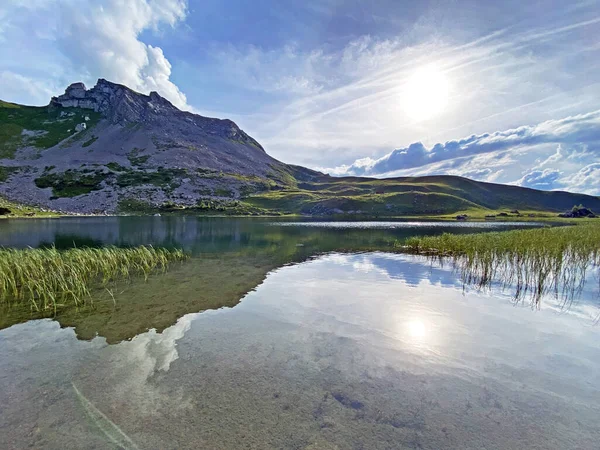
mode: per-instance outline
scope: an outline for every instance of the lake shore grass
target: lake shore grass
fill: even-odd
[[[451,234],[447,233],[437,236],[412,237],[402,242],[396,241],[395,246],[396,250],[452,261],[459,272],[464,283],[484,287],[490,286],[493,282],[515,287],[515,300],[531,299],[533,305],[537,305],[545,294],[552,294],[566,303],[571,302],[581,290],[588,270],[600,266],[600,222],[593,219],[585,219],[579,225],[468,234]]]
[[[90,289],[96,286],[105,286],[114,281],[125,280],[134,276],[142,276],[146,279],[154,271],[164,271],[171,262],[187,260],[188,256],[182,250],[171,250],[146,246],[130,248],[107,247],[99,248],[77,248],[66,250],[59,250],[55,248],[21,249],[0,249],[0,303],[28,303],[35,311],[53,310],[66,305],[80,305],[91,300]]]

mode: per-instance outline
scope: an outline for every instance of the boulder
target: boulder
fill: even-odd
[[[571,210],[564,213],[559,214],[558,217],[565,218],[582,218],[586,217],[591,218],[595,218],[596,216],[594,212],[589,209],[585,207],[581,206],[577,207],[578,206],[571,208]]]

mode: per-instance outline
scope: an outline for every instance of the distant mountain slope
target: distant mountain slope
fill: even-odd
[[[545,211],[563,211],[578,203],[600,212],[600,198],[563,192],[546,192],[518,187],[477,182],[459,177],[441,176],[379,180],[366,178],[334,178],[306,168],[285,164],[269,156],[260,144],[231,121],[209,118],[179,110],[155,92],[145,96],[124,86],[101,79],[89,90],[81,82],[70,85],[64,94],[53,98],[47,107],[24,106],[0,101],[0,195],[11,201],[67,212],[100,213],[186,209],[194,211],[220,211],[241,213],[288,212],[314,214],[339,214],[343,213],[389,215],[442,214],[475,209],[485,210],[514,209]]]
[[[584,204],[593,210],[600,211],[600,198],[588,195],[551,191],[541,191],[515,186],[480,182],[460,177],[442,175],[437,176],[379,179],[355,177],[345,177],[341,178],[325,177],[297,183],[297,188],[273,192],[265,192],[252,195],[245,201],[255,206],[269,209],[312,214],[346,213],[385,216],[420,215],[440,215],[458,212],[478,210],[482,213],[502,210],[507,211],[516,209],[525,211],[558,212],[569,210],[575,205]]]

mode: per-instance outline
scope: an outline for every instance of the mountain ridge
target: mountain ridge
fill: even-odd
[[[147,95],[136,92],[126,86],[100,79],[90,90],[82,83],[74,83],[68,86],[64,94],[53,97],[46,107],[33,107],[0,101],[0,194],[9,200],[65,212],[95,213],[144,212],[164,210],[187,210],[197,212],[229,212],[245,214],[279,213],[284,212],[317,215],[344,214],[395,215],[442,214],[471,209],[493,210],[507,208],[558,212],[580,203],[600,211],[600,198],[565,192],[540,191],[509,185],[499,185],[450,176],[408,177],[381,180],[363,177],[334,177],[303,167],[286,164],[271,157],[259,143],[230,120],[211,118],[180,110],[156,92]]]

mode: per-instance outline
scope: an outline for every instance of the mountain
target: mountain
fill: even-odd
[[[562,211],[581,203],[593,210],[600,210],[600,198],[563,192],[546,192],[518,187],[477,182],[459,177],[445,176],[378,180],[367,178],[336,178],[302,167],[285,164],[269,156],[260,144],[231,121],[205,117],[180,110],[155,92],[143,96],[125,86],[100,79],[93,88],[87,90],[83,83],[74,83],[45,107],[24,106],[0,101],[0,195],[10,201],[66,212],[94,213],[145,212],[180,210],[258,214],[269,212],[288,212],[312,214],[357,214],[390,215],[441,214],[472,210],[492,211],[505,208],[541,211]]]
[[[40,205],[61,211],[94,212],[115,212],[129,204],[138,206],[142,202],[152,207],[169,203],[192,206],[203,198],[229,199],[270,188],[284,188],[293,179],[290,167],[269,156],[259,144],[230,120],[215,119],[181,111],[155,92],[144,96],[124,86],[101,79],[89,90],[81,83],[74,83],[67,88],[64,94],[53,98],[47,107],[31,107],[2,102],[0,106],[0,155],[2,168],[0,172],[0,193],[11,200]]]

